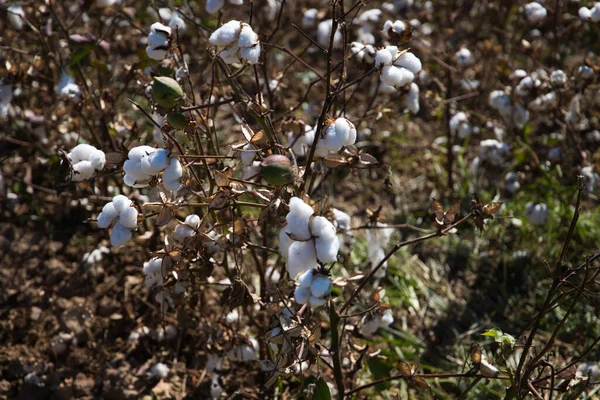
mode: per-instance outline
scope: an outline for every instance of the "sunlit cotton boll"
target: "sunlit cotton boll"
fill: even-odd
[[[586,65],[581,65],[578,69],[578,73],[579,77],[585,80],[589,80],[593,79],[595,74],[593,69],[590,67]]]
[[[286,230],[292,234],[296,240],[307,240],[311,238],[311,235],[309,229],[309,220],[315,211],[312,208],[298,197],[292,197],[289,204],[290,210],[286,217],[288,224]]]
[[[318,10],[314,8],[310,8],[312,9],[308,9],[303,13],[302,26],[306,28],[310,27],[314,27],[316,25],[318,13]]]
[[[413,114],[417,114],[420,110],[419,97],[419,88],[417,84],[413,82],[410,87],[409,91],[406,98],[406,106],[409,111]]]
[[[372,45],[368,44],[364,44],[356,41],[351,43],[351,53],[356,56],[356,60],[360,63],[369,64],[373,64],[376,53],[376,50]]]
[[[493,378],[498,376],[500,372],[499,371],[496,367],[491,364],[484,358],[483,357],[479,366],[480,372],[483,376],[490,378]]]
[[[131,230],[117,222],[113,227],[110,236],[110,242],[113,247],[118,247],[124,244],[131,239],[132,235]]]
[[[378,68],[385,66],[391,66],[398,52],[398,48],[395,46],[386,46],[385,48],[377,50],[375,57],[375,67]]]
[[[414,80],[414,74],[409,70],[405,68],[392,66],[384,66],[381,71],[380,77],[382,82],[390,86],[396,87],[400,87],[406,85]]]
[[[474,62],[471,52],[468,48],[464,47],[463,47],[458,51],[456,52],[455,57],[457,65],[461,67],[466,67],[472,65]]]
[[[329,277],[322,275],[318,275],[314,277],[310,286],[311,295],[312,297],[323,298],[327,296],[331,293],[332,287],[332,283]]]
[[[526,204],[526,215],[530,223],[536,226],[541,226],[545,225],[549,216],[549,212],[548,207],[545,203],[537,203],[535,204],[530,202]]]
[[[170,159],[168,167],[164,171],[162,175],[163,181],[167,182],[172,181],[178,181],[182,177],[183,173],[183,169],[181,164],[178,159],[174,157]]]
[[[567,81],[567,76],[565,72],[561,70],[556,70],[551,73],[551,74],[550,78],[553,85],[558,87],[562,87],[566,85]]]
[[[399,57],[393,64],[393,65],[406,68],[416,75],[420,72],[422,68],[422,64],[419,58],[411,52],[406,52]]]
[[[67,72],[63,70],[61,77],[58,84],[56,88],[56,93],[60,96],[73,99],[73,100],[78,101],[81,95],[81,91],[79,87],[76,83],[74,78],[66,73]]]
[[[404,22],[400,20],[393,21],[389,20],[387,20],[384,24],[382,30],[386,36],[390,36],[391,33],[399,35],[406,30],[406,26]]]
[[[0,118],[6,118],[8,114],[9,107],[13,97],[13,89],[12,85],[6,84],[0,78]]]
[[[237,362],[246,362],[255,360],[258,357],[259,347],[257,340],[252,337],[248,338],[249,343],[245,343],[238,346],[232,349],[227,352],[227,356],[230,361]]]
[[[295,241],[289,246],[287,264],[286,264],[289,275],[294,280],[297,276],[310,269],[318,267],[314,241],[312,239],[308,241]]]
[[[339,151],[343,146],[355,144],[356,136],[357,135],[355,126],[348,120],[344,118],[338,118],[328,126],[325,132],[325,136],[318,141],[316,149],[316,154],[321,157],[325,157],[330,151]]]
[[[339,249],[339,242],[337,238],[336,231],[332,223],[322,216],[317,216],[311,220],[311,231],[315,239],[315,247],[318,260],[322,263],[327,263],[336,262]]]
[[[594,165],[590,165],[580,169],[580,174],[584,176],[585,180],[586,190],[592,193],[597,184],[600,179],[600,175],[595,172]]]
[[[238,39],[242,28],[242,22],[235,20],[233,20],[226,23],[211,34],[209,38],[209,42],[213,45],[222,46],[226,46],[231,44]]]
[[[176,226],[174,234],[174,238],[179,241],[181,241],[186,238],[194,235],[198,229],[200,225],[200,218],[197,214],[192,214],[187,216],[183,224],[180,224]]]
[[[205,10],[210,14],[214,14],[216,13],[224,6],[225,0],[206,0]]]
[[[600,21],[600,2],[596,2],[592,8],[581,7],[578,12],[580,19],[585,20],[590,20],[594,22],[596,22]]]
[[[506,144],[494,139],[488,139],[480,142],[480,153],[479,157],[482,162],[486,162],[491,165],[500,167],[504,165],[506,160],[510,153],[510,149]]]
[[[167,54],[169,47],[169,38],[171,34],[171,28],[158,22],[151,25],[151,32],[148,37],[148,44],[146,48],[146,52],[149,58],[156,60],[161,60],[165,58]]]
[[[328,48],[329,46],[330,38],[333,25],[333,20],[329,19],[318,24],[317,29],[317,41],[322,47]],[[340,47],[342,42],[342,35],[339,26],[338,26],[336,31],[334,37],[333,43],[334,47]]]
[[[172,30],[173,31],[181,33],[185,32],[187,29],[187,25],[183,17],[178,11],[174,11],[171,17],[169,22],[169,26]]]
[[[129,229],[136,229],[137,225],[138,210],[134,207],[128,207],[119,213],[119,224]]]
[[[152,288],[156,286],[162,286],[163,282],[162,262],[163,258],[155,257],[144,263],[143,267],[143,271],[145,278],[145,285],[148,289]]]
[[[524,6],[524,12],[528,21],[531,23],[536,23],[543,20],[547,14],[547,10],[540,4],[536,2],[530,2]]]
[[[363,336],[369,337],[373,335],[379,328],[385,328],[392,324],[394,320],[391,310],[387,309],[382,313],[378,312],[373,315],[364,315],[361,326],[360,331]]]
[[[25,14],[23,8],[19,4],[14,4],[7,8],[7,18],[8,22],[12,25],[15,30],[22,30],[24,23],[23,18],[25,18]]]
[[[105,205],[100,213],[97,218],[97,223],[99,228],[108,228],[111,224],[119,215],[119,211],[114,207],[114,203],[111,201]]]

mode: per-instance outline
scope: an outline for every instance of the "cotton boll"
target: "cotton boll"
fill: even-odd
[[[166,169],[169,165],[169,158],[170,152],[165,149],[158,149],[151,153],[147,158],[149,165],[147,168],[143,162],[142,166],[145,172],[151,175],[158,175],[162,171]]]
[[[551,74],[550,78],[553,85],[558,87],[562,87],[566,85],[567,80],[567,76],[564,71],[560,70],[556,70],[551,73]]]
[[[317,275],[313,280],[310,289],[312,297],[324,298],[330,294],[332,289],[332,284],[331,280],[327,277],[323,275]]]
[[[166,189],[172,191],[177,191],[181,188],[181,184],[180,182],[176,180],[171,180],[173,181],[163,181],[163,184]]]
[[[586,65],[581,65],[578,69],[578,73],[581,78],[585,80],[589,80],[593,79],[594,75],[594,70],[590,67]]]
[[[305,125],[305,133],[302,135],[296,138],[293,132],[289,132],[287,137],[288,145],[292,146],[291,148],[294,153],[297,157],[304,157],[307,153],[312,145],[314,138],[314,132],[313,128],[309,125]]]
[[[206,3],[205,7],[206,11],[210,14],[214,14],[216,13],[224,6],[225,0],[206,0]]]
[[[591,18],[592,12],[589,8],[585,7],[581,7],[578,11],[579,18],[585,21],[590,20]]]
[[[110,242],[113,247],[118,247],[124,244],[131,239],[132,235],[131,231],[127,228],[117,222],[113,227],[110,236]]]
[[[135,181],[142,183],[151,179],[151,176],[142,170],[141,162],[137,162],[129,159],[124,162],[123,169],[127,177],[127,175]],[[147,187],[147,182],[146,185]]]
[[[210,35],[209,40],[210,44],[220,46],[226,46],[231,44],[238,39],[242,28],[242,22],[235,20],[233,20],[226,23]]]
[[[409,111],[413,114],[417,114],[420,110],[419,97],[419,89],[418,85],[413,82],[410,87],[406,100],[406,106]]]
[[[504,181],[505,179],[505,189],[512,194],[516,193],[520,188],[519,175],[514,172],[510,172],[505,175]]]
[[[241,48],[240,51],[240,56],[241,58],[246,60],[248,63],[252,65],[257,64],[260,58],[261,52],[261,48],[259,44],[255,45],[255,46],[247,48]]]
[[[409,70],[405,68],[392,66],[384,66],[381,72],[381,81],[386,84],[395,87],[403,86],[408,83],[414,81],[414,74]]]
[[[73,99],[77,101],[81,95],[81,91],[79,87],[76,83],[74,78],[63,71],[59,82],[56,88],[56,93],[61,96]]]
[[[380,81],[379,84],[377,91],[380,94],[384,95],[388,95],[397,93],[397,89],[395,87],[388,85],[383,82]]]
[[[303,287],[297,286],[294,292],[294,296],[295,300],[298,304],[305,304],[309,302],[311,295],[310,287]]]
[[[318,24],[317,29],[317,42],[322,46],[328,48],[330,40],[331,30],[332,30],[333,22],[330,18]],[[338,25],[338,27],[334,35],[334,47],[339,47],[340,43],[341,45],[342,37],[341,32]]]
[[[593,192],[597,184],[600,179],[600,176],[596,173],[594,169],[594,165],[589,165],[591,166],[587,166],[580,169],[580,174],[584,176],[585,180],[586,190],[589,192]]]
[[[377,316],[373,318],[363,318],[362,327],[361,325],[360,331],[362,335],[368,337],[375,333],[379,327],[380,320]]]
[[[536,204],[530,203],[526,203],[526,215],[531,224],[537,226],[541,226],[545,225],[549,216],[549,212],[547,204],[541,203]]]
[[[339,249],[339,241],[337,240],[336,231],[333,225],[325,218],[321,216],[317,216],[311,220],[311,232],[316,237],[315,242],[316,253],[319,261],[323,263],[328,263],[337,261],[337,256]]]
[[[177,158],[171,158],[168,166],[164,171],[162,176],[164,181],[176,181],[182,177],[183,173],[182,165]]]
[[[155,286],[162,286],[163,282],[162,262],[162,258],[155,257],[144,263],[143,268],[143,272],[145,276],[145,286],[150,289]]]
[[[198,229],[200,225],[201,220],[199,216],[195,214],[189,214],[185,219],[184,223],[194,229]]]
[[[243,344],[236,347],[227,352],[227,356],[231,361],[236,362],[246,362],[255,360],[257,358],[259,349],[258,342],[254,338],[250,337],[248,340],[249,344]]]
[[[155,151],[157,150],[151,146],[147,146],[143,145],[145,146],[138,146],[131,149],[128,153],[128,159],[136,162],[140,162],[142,158],[150,154]]]
[[[339,230],[344,231],[349,229],[351,224],[351,219],[350,215],[338,209],[334,208],[332,210],[335,222]]]
[[[518,105],[514,107],[513,112],[513,122],[519,129],[523,128],[525,124],[529,121],[529,112],[523,107],[519,105]]]
[[[298,276],[296,280],[297,282],[298,287],[311,289],[310,288],[313,281],[314,271],[313,269],[309,269],[303,273]]]
[[[22,30],[24,23],[23,18],[25,18],[25,14],[21,5],[15,4],[7,8],[7,18],[8,22],[12,25],[15,30]]]
[[[471,53],[469,49],[468,49],[464,47],[458,51],[456,52],[455,57],[457,64],[461,67],[466,67],[472,65],[474,62],[474,60]]]
[[[391,310],[387,309],[388,310],[385,310],[381,318],[380,327],[387,327],[390,325],[394,322],[394,319]]]
[[[303,13],[302,26],[306,28],[315,26],[317,21],[318,10],[314,8],[312,8],[307,10]]]
[[[97,150],[95,147],[88,144],[80,144],[75,146],[68,155],[68,157],[73,164],[77,163],[84,160],[89,160],[92,153]]]
[[[313,269],[318,267],[314,242],[310,240],[305,242],[295,241],[291,244],[288,251],[287,268],[289,274],[292,279],[294,279],[300,274],[310,269]]]
[[[384,24],[382,31],[383,31],[386,36],[389,36],[390,34],[391,33],[399,35],[400,34],[406,30],[406,26],[403,21],[397,20],[393,22],[391,20],[387,20]]]
[[[125,227],[131,229],[135,229],[137,226],[137,222],[138,212],[136,208],[132,207],[128,207],[119,213],[119,223]]]
[[[181,33],[186,31],[187,29],[187,25],[181,14],[177,11],[174,11],[170,19],[169,26],[173,31],[177,31]]]
[[[78,182],[89,179],[94,175],[95,171],[93,164],[89,161],[85,160],[73,165],[74,174],[72,175],[72,179],[74,182]]]
[[[251,47],[258,43],[258,36],[252,29],[249,24],[242,23],[242,27],[240,33],[238,41],[238,46],[244,48]]]
[[[169,371],[169,367],[166,365],[162,363],[156,363],[151,369],[150,376],[152,377],[156,377],[164,379],[168,377]]]
[[[194,229],[186,224],[181,224],[177,225],[174,231],[174,236],[175,240],[180,241],[184,240],[185,238],[193,236],[195,233]]]
[[[540,4],[536,2],[531,2],[524,6],[524,10],[527,20],[531,23],[536,23],[542,20],[546,17],[547,13],[546,9]]]
[[[388,66],[392,64],[393,58],[392,54],[388,48],[384,48],[377,51],[375,55],[375,67],[378,68],[382,66]]]
[[[279,237],[279,253],[282,257],[287,258],[288,258],[288,254],[289,248],[293,241],[288,234],[287,227],[285,227],[281,229]]]
[[[290,207],[290,211],[286,217],[288,223],[287,227],[287,231],[291,233],[297,240],[307,240],[311,238],[311,235],[309,229],[309,220],[314,212],[312,208],[298,197],[292,197],[289,204]]]
[[[458,112],[451,118],[449,124],[451,131],[456,132],[458,135],[459,139],[463,140],[472,134],[472,127],[468,120],[467,115],[463,112]]]
[[[111,201],[105,205],[100,213],[97,218],[97,223],[99,228],[108,228],[115,218],[119,217],[119,211],[114,207],[114,203]]]
[[[152,48],[149,46],[146,47],[146,52],[149,58],[155,60],[163,60],[167,55],[168,51],[164,49],[160,49]]]
[[[309,302],[312,308],[313,307],[318,307],[322,306],[326,304],[326,300],[327,299],[318,297],[312,296],[311,295]]]
[[[422,64],[419,58],[415,56],[412,52],[406,52],[395,61],[393,65],[406,68],[414,74],[418,74],[422,68]]]
[[[236,44],[231,47],[227,49],[222,50],[219,54],[219,55],[223,60],[225,63],[230,64],[237,63],[240,61],[239,58],[239,54],[240,50],[239,46]]]
[[[89,160],[92,164],[95,170],[99,171],[103,169],[104,166],[106,161],[105,154],[102,150],[95,150],[89,155]]]
[[[534,82],[532,78],[533,77],[527,76],[521,80],[515,89],[516,94],[520,96],[524,96],[528,95],[531,90],[532,90],[534,86]]]
[[[112,200],[114,207],[119,213],[123,212],[126,208],[130,207],[132,203],[130,199],[123,195],[115,195]]]

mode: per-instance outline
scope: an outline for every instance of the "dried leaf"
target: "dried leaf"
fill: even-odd
[[[361,153],[359,156],[359,160],[361,164],[368,165],[378,165],[379,163],[376,158],[371,155],[367,153]]]
[[[172,214],[171,210],[167,207],[162,207],[162,208],[157,217],[155,221],[155,225],[158,227],[164,226],[168,224],[171,220],[172,218]]]
[[[222,209],[228,205],[230,197],[229,198],[229,193],[226,191],[220,191],[213,197],[209,205],[209,210],[218,210]]]
[[[108,152],[106,153],[105,154],[106,162],[109,164],[119,164],[123,162],[127,157],[124,153],[120,152]]]
[[[325,165],[330,168],[334,168],[345,165],[349,165],[347,160],[344,156],[337,154],[331,154],[327,156],[326,156],[324,160]]]

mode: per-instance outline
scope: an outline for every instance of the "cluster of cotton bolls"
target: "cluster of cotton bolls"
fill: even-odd
[[[59,96],[69,98],[78,101],[81,96],[81,90],[75,81],[76,80],[63,69],[61,77],[56,87],[56,92]]]
[[[596,22],[600,21],[600,2],[596,2],[591,8],[583,7],[582,7],[578,10],[578,14],[581,19],[586,21],[590,20],[594,22]]]
[[[313,127],[309,125],[305,125],[305,132],[300,135],[295,135],[293,131],[288,132],[287,136],[288,146],[291,146],[292,151],[296,157],[305,157],[310,149],[314,140],[315,133]]]
[[[318,140],[316,150],[316,154],[321,157],[325,157],[331,152],[339,151],[342,147],[352,145],[356,142],[357,132],[355,126],[348,119],[341,117],[330,123],[328,126],[323,137]]]
[[[151,25],[151,32],[148,37],[148,44],[146,48],[146,52],[149,58],[156,60],[161,60],[165,58],[168,52],[170,45],[170,38],[172,30],[169,26],[166,26],[159,22],[157,22]]]
[[[363,336],[368,337],[372,336],[379,328],[385,328],[392,324],[394,320],[391,309],[386,309],[384,312],[380,309],[373,313],[366,314],[363,318],[361,326],[360,331]]]
[[[199,216],[195,214],[192,214],[187,216],[182,224],[178,224],[175,229],[174,233],[174,237],[176,241],[181,241],[185,240],[185,238],[194,236],[199,228],[201,220]]]
[[[547,15],[547,11],[540,3],[536,2],[531,2],[527,4],[523,7],[524,13],[529,23],[535,24],[543,20]]]
[[[132,201],[124,195],[117,195],[112,200],[104,206],[97,218],[97,223],[99,228],[109,228],[112,224],[112,230],[110,236],[111,245],[115,247],[121,246],[131,239],[132,234],[131,232],[137,228],[138,211],[134,206]]]
[[[375,227],[366,231],[366,239],[369,244],[368,253],[368,258],[371,264],[372,269],[375,269],[386,256],[385,248],[388,244],[393,232],[393,228],[387,228],[387,224],[378,222]],[[387,259],[374,275],[377,278],[385,278],[387,271]]]
[[[88,144],[79,144],[70,151],[67,156],[72,165],[72,169],[71,180],[77,182],[89,179],[96,174],[97,171],[101,171],[104,167],[106,160],[104,152]]]
[[[220,57],[228,64],[238,63],[243,61],[252,64],[257,64],[260,57],[261,51],[260,42],[257,35],[252,29],[250,25],[236,20],[233,20],[226,23],[210,35],[209,40],[210,44],[225,48],[219,52]]]
[[[225,0],[206,0],[205,10],[210,14],[214,14],[218,12],[225,4]],[[243,4],[243,0],[228,0],[228,2],[232,5],[241,5]]]
[[[544,203],[532,203],[530,202],[526,204],[526,215],[530,223],[536,226],[544,226],[546,223],[549,216],[549,211],[548,206]]]
[[[375,57],[375,67],[380,70],[380,79],[383,84],[396,88],[398,88],[413,82],[415,75],[419,73],[422,67],[421,61],[412,52],[399,52],[397,46],[388,46],[377,51]]]
[[[332,288],[332,282],[328,276],[318,273],[315,269],[310,269],[299,276],[297,280],[297,286],[294,293],[295,300],[299,304],[310,304],[310,306],[315,307],[321,306],[325,304],[327,298],[331,292]]]
[[[290,278],[295,279],[303,273],[309,270],[318,268],[318,261],[322,263],[331,263],[336,261],[339,248],[339,244],[333,224],[324,217],[320,216],[313,217],[314,211],[311,207],[298,197],[292,197],[289,204],[290,210],[286,217],[287,224],[280,232],[279,252],[287,261],[287,268]]]
[[[145,187],[149,185],[152,179],[162,173],[162,179],[164,187],[168,190],[177,191],[181,187],[180,180],[183,174],[183,169],[178,159],[171,156],[171,153],[165,149],[159,149],[148,146],[139,146],[131,149],[128,154],[128,158],[123,165],[123,169],[125,173],[124,182],[126,185],[137,188]]]
[[[520,105],[513,105],[510,96],[502,90],[493,90],[489,96],[489,105],[498,111],[502,117],[507,123],[511,123],[521,129],[529,120],[529,113],[525,108]]]
[[[155,289],[160,288],[162,289],[155,294],[155,301],[163,307],[167,305],[174,307],[175,304],[173,298],[173,294],[183,294],[186,290],[186,285],[184,281],[184,277],[180,275],[174,287],[163,287],[164,280],[163,273],[163,258],[158,257],[154,257],[143,264],[143,271],[145,278],[145,286],[149,289]]]

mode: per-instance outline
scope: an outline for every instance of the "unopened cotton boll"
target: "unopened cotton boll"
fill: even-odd
[[[540,4],[536,2],[532,2],[524,5],[524,10],[527,20],[531,23],[536,23],[544,19],[547,14],[547,10]]]
[[[24,23],[23,18],[25,18],[25,14],[23,9],[21,5],[15,4],[7,8],[7,18],[8,22],[12,25],[15,30],[22,30]]]
[[[311,235],[309,229],[309,219],[314,214],[314,210],[307,204],[298,197],[292,197],[289,204],[290,210],[286,217],[288,224],[286,229],[293,235],[295,239],[302,240],[307,240],[311,238]]]
[[[118,247],[124,244],[131,239],[132,235],[131,230],[117,222],[113,227],[110,236],[110,242],[113,247]]]
[[[115,218],[116,219],[119,215],[119,211],[114,207],[114,203],[111,201],[105,205],[100,213],[97,218],[97,223],[99,228],[108,228]]]
[[[420,110],[419,97],[419,87],[415,82],[411,83],[409,91],[406,98],[406,106],[409,111],[413,114],[417,114]]]
[[[547,204],[541,203],[534,204],[532,203],[526,203],[526,215],[530,223],[536,226],[541,226],[545,225],[549,216],[549,212]]]
[[[226,23],[210,35],[209,40],[210,44],[220,46],[226,46],[231,44],[236,41],[240,34],[242,27],[242,22],[235,20],[233,20]]]
[[[394,63],[395,66],[403,67],[409,70],[414,74],[418,74],[422,68],[422,64],[419,58],[411,52],[406,52],[399,57]]]
[[[299,275],[308,270],[318,267],[316,254],[314,241],[310,240],[308,241],[294,241],[290,246],[288,251],[287,268],[290,277],[294,279]]]

